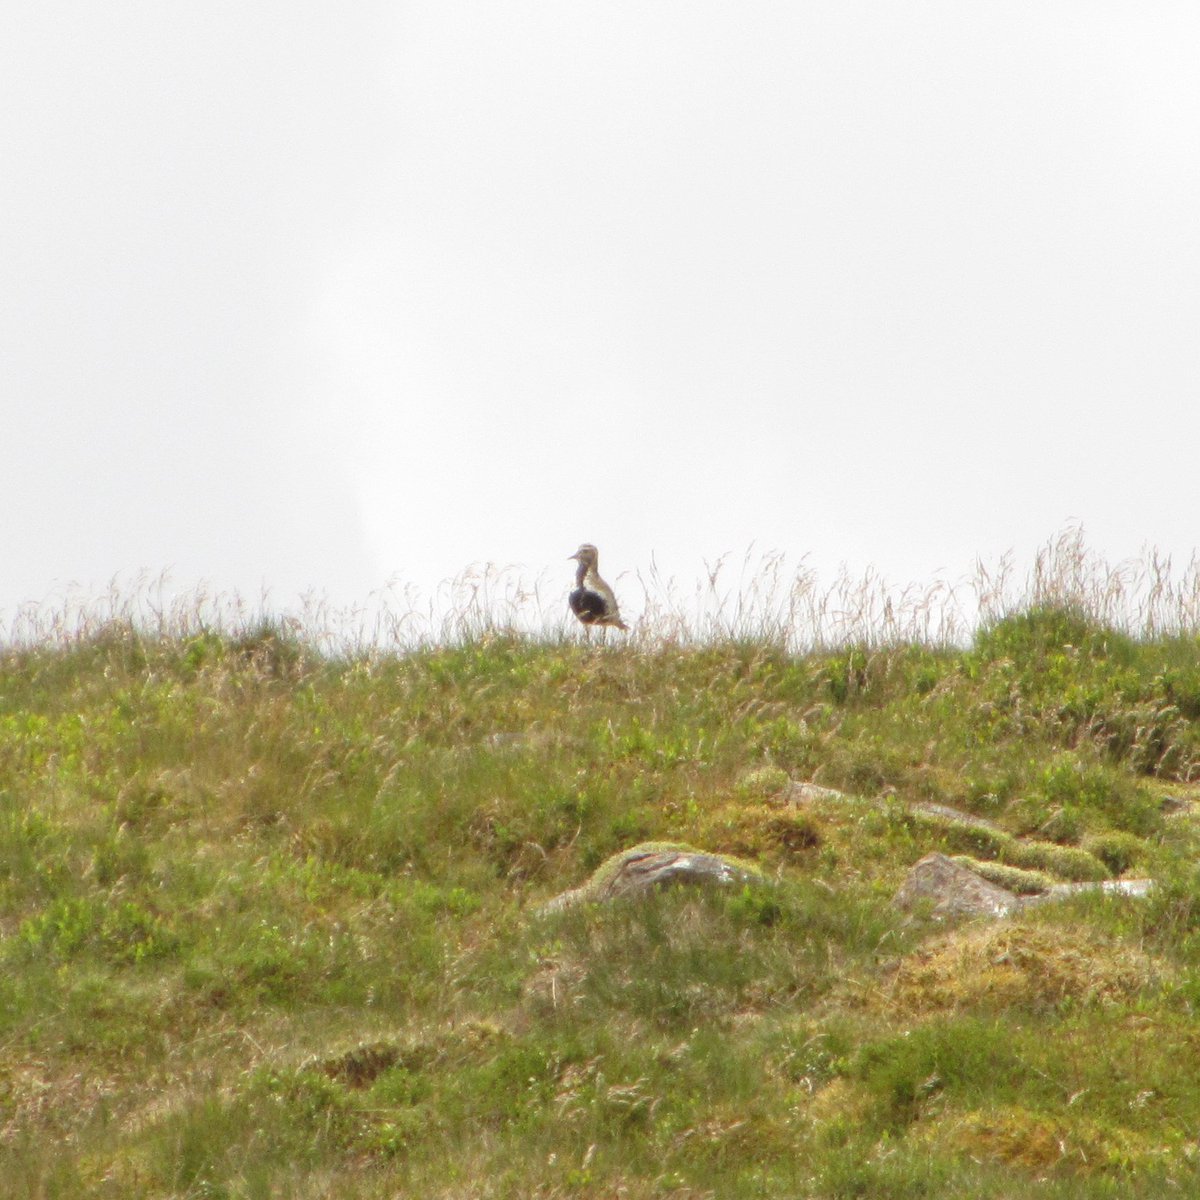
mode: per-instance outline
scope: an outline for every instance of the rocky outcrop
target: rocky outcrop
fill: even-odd
[[[1039,895],[1020,895],[984,878],[960,863],[941,853],[930,853],[913,865],[894,898],[894,903],[904,911],[927,909],[933,918],[1003,917],[1022,909],[1090,892],[1136,898],[1145,897],[1153,887],[1152,880],[1142,879],[1055,884]]]
[[[982,916],[997,917],[1006,916],[1020,906],[1020,899],[1016,894],[985,879],[941,853],[930,853],[914,865],[895,896],[894,903],[905,912],[927,907],[935,918],[973,917]]]
[[[538,910],[543,914],[556,912],[583,903],[597,903],[650,892],[670,885],[728,885],[762,880],[762,876],[750,867],[727,857],[695,850],[690,847],[647,842],[615,855],[599,867],[585,884],[554,897]]]

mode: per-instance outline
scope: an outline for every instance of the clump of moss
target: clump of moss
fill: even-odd
[[[957,930],[934,940],[901,960],[882,1001],[890,1012],[907,1017],[930,1016],[966,1008],[1043,1010],[1068,1000],[1086,1003],[1129,1001],[1163,977],[1164,967],[1148,954],[1115,939],[1098,937],[1095,931],[1011,921]]]
[[[1037,831],[1043,838],[1061,845],[1078,845],[1084,833],[1083,817],[1079,809],[1058,807],[1039,825]]]
[[[790,783],[788,773],[780,767],[772,765],[763,765],[743,772],[737,779],[735,786],[735,794],[742,799],[770,799],[781,795]]]
[[[917,830],[936,833],[942,846],[948,851],[1024,869],[1045,872],[1057,879],[1075,882],[1093,882],[1110,878],[1111,871],[1099,858],[1079,847],[1057,845],[1053,842],[1024,840],[981,822],[970,821],[924,811],[912,811],[903,818]]]
[[[1121,875],[1146,859],[1148,852],[1148,846],[1144,840],[1128,832],[1110,830],[1087,836],[1083,843],[1083,849],[1105,864],[1115,877]]]
[[[1170,1147],[1133,1130],[1089,1119],[1082,1114],[1052,1114],[1018,1105],[1008,1104],[946,1115],[926,1129],[921,1140],[978,1161],[995,1162],[1041,1173],[1052,1167],[1078,1176],[1117,1171],[1122,1172],[1158,1165]]]
[[[1060,846],[1050,842],[1032,841],[1027,842],[1012,838],[1003,843],[998,857],[1002,862],[1019,867],[1047,872],[1062,880],[1073,882],[1099,882],[1111,877],[1111,873],[1104,863],[1085,849],[1067,846]]]
[[[1041,894],[1049,890],[1055,883],[1053,877],[1044,872],[1022,868],[997,862],[991,862],[974,858],[968,855],[954,855],[953,860],[991,882],[1018,895],[1030,895]]]

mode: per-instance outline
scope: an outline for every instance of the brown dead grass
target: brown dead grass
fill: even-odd
[[[1088,1119],[1081,1113],[1077,1119],[1014,1106],[999,1107],[945,1115],[918,1134],[922,1141],[948,1151],[968,1155],[975,1160],[993,1162],[1037,1172],[1051,1171],[1073,1175],[1135,1171],[1159,1163],[1175,1149],[1128,1128],[1108,1126]]]
[[[886,985],[874,994],[878,1007],[897,1017],[932,1017],[969,1009],[1042,1009],[1073,1001],[1087,1004],[1129,1001],[1167,976],[1167,965],[1134,947],[1099,935],[1086,928],[1061,928],[1016,922],[963,927],[938,937],[901,959]]]

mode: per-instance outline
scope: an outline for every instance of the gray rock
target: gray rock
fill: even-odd
[[[1154,887],[1153,880],[1141,879],[1056,884],[1043,894],[1021,896],[987,880],[973,871],[941,853],[930,853],[915,864],[894,897],[894,903],[903,910],[908,911],[928,905],[934,918],[1004,917],[1023,909],[1089,892],[1143,899]]]
[[[994,833],[1004,833],[1003,828],[994,822],[946,805],[930,802],[915,802],[908,806],[909,811],[934,819]]]
[[[894,903],[905,912],[923,906],[930,906],[932,916],[939,918],[988,916],[993,917],[1006,916],[1021,905],[1021,899],[1012,892],[988,881],[941,853],[931,853],[920,860],[912,867],[894,899]]]
[[[808,782],[791,781],[785,792],[785,797],[788,802],[800,805],[825,801],[846,801],[850,799],[847,794],[832,788],[825,787]]]
[[[1104,894],[1128,897],[1138,899],[1146,898],[1155,886],[1154,880],[1141,878],[1089,882],[1057,883],[1044,894],[1024,898],[1024,904],[1042,903],[1068,898],[1082,893],[1099,891]]]
[[[549,901],[538,910],[543,914],[560,911],[581,903],[596,903],[649,892],[665,886],[679,884],[724,886],[763,879],[750,869],[725,857],[685,848],[650,843],[638,846],[615,855],[600,866],[586,884],[563,893]]]

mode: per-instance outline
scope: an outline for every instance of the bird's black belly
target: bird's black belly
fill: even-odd
[[[584,588],[578,588],[569,595],[569,605],[572,611],[583,624],[590,624],[606,616],[607,610],[605,598],[598,593]]]

